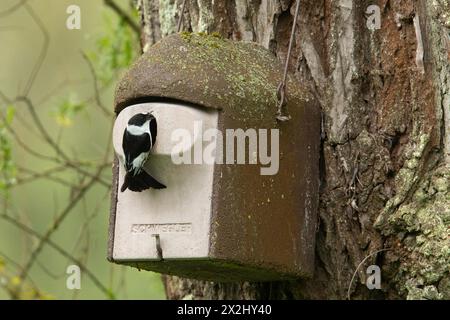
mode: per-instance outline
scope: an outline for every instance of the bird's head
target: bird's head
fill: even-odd
[[[130,118],[128,122],[128,125],[141,126],[147,122],[152,120],[155,119],[151,111],[147,113],[139,113]]]

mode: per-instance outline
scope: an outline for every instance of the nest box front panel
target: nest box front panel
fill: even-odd
[[[208,257],[212,187],[214,164],[191,165],[187,164],[175,164],[172,158],[172,152],[192,154],[194,157],[194,147],[202,143],[201,132],[193,124],[202,124],[204,130],[216,128],[218,115],[215,110],[198,109],[181,104],[167,103],[146,103],[127,107],[118,116],[115,123],[113,134],[114,147],[119,160],[118,186],[112,254],[112,259],[118,262],[160,260],[155,235],[159,235],[160,246],[163,250],[163,259],[203,259]],[[129,120],[134,114],[151,112],[159,123],[156,142],[144,169],[156,179],[168,187],[162,190],[150,189],[141,192],[119,191],[125,177],[124,156],[122,146],[123,134]],[[188,134],[189,138],[182,141],[176,136],[176,132]]]

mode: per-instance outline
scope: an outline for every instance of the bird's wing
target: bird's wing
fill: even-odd
[[[143,153],[148,153],[150,150],[150,137],[148,133],[140,135],[131,135],[125,128],[122,145],[125,156],[125,166],[127,171],[133,170],[133,160]]]

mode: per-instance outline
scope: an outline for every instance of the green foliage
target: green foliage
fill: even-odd
[[[5,112],[2,116],[0,122],[0,191],[7,191],[16,181],[16,172],[17,174],[16,166],[13,160],[12,153],[12,146],[9,134],[7,129],[12,123],[14,118],[15,110],[14,106],[8,106]]]
[[[8,292],[9,292],[11,296],[21,300],[52,300],[55,298],[53,296],[47,293],[43,292],[34,286],[23,282],[20,277],[11,273],[7,271],[7,266],[4,260],[0,256],[0,286]]]
[[[59,125],[63,127],[70,127],[73,123],[73,118],[80,112],[85,109],[85,104],[78,101],[75,94],[71,94],[69,97],[65,97],[53,113],[54,118]]]
[[[95,45],[96,49],[88,53],[88,56],[95,66],[97,75],[102,85],[107,86],[111,84],[115,80],[115,76],[118,71],[129,66],[136,57],[136,53],[139,51],[137,46],[139,42],[136,35],[123,20],[117,18],[113,19],[108,16],[104,16],[105,29],[104,34],[97,39]]]
[[[115,294],[113,290],[114,289],[108,289],[108,293],[107,295],[108,299],[112,300],[116,300],[117,299]]]

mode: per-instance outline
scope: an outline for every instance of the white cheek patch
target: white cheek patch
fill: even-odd
[[[131,125],[127,125],[127,131],[132,135],[137,135],[135,136],[141,135],[145,133],[149,133],[149,121],[148,121],[141,126]]]

